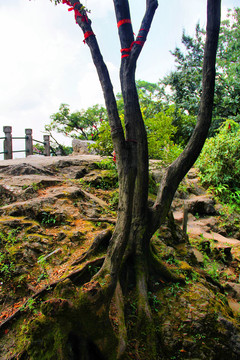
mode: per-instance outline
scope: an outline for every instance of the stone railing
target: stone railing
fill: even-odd
[[[43,141],[44,142],[33,139],[32,134],[32,129],[25,129],[25,136],[23,137],[13,137],[12,134],[12,127],[10,126],[3,126],[3,131],[5,135],[4,137],[0,137],[0,140],[3,140],[3,152],[0,152],[0,154],[4,154],[4,160],[11,159],[13,158],[13,153],[21,152],[25,152],[25,156],[33,155],[34,153],[38,153],[39,155],[39,152],[34,151],[33,141],[44,145],[44,151],[41,155],[50,156],[50,136],[48,135],[44,135],[43,137]],[[13,150],[13,140],[25,140],[25,149],[23,150]]]

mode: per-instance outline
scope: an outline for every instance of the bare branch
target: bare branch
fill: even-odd
[[[131,62],[131,66],[136,62],[142,50],[143,46],[147,39],[147,35],[150,29],[151,23],[152,23],[155,12],[158,6],[158,1],[156,0],[147,0],[146,5],[146,11],[143,19],[141,25],[138,35],[135,42],[133,44],[130,61]]]
[[[96,36],[93,31],[90,20],[84,7],[78,0],[71,0],[65,3],[72,5],[75,13],[76,22],[82,30],[84,35],[84,42],[89,46],[94,64],[96,68],[103,92],[107,110],[108,114],[109,122],[111,129],[114,146],[116,149],[120,146],[121,150],[124,151],[125,143],[124,135],[122,127],[117,108],[116,99],[113,90],[112,84],[107,67],[104,61],[97,42]]]

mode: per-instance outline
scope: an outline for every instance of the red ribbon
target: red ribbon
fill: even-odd
[[[79,3],[74,3],[72,7],[67,10],[70,11],[71,11],[75,9],[75,6]],[[71,7],[71,4],[70,5]]]
[[[129,23],[130,24],[131,24],[131,20],[129,19],[124,19],[120,20],[117,24],[118,29],[121,25]]]
[[[81,19],[84,23],[84,21],[88,22],[88,19],[86,15],[82,15],[79,11],[80,10],[75,9],[75,6],[79,4],[78,3],[74,3],[72,7],[72,3],[71,5],[70,1],[66,0],[62,0],[63,5],[64,4],[68,4],[66,5],[71,6],[68,10],[69,11],[73,11],[74,9],[76,24],[77,22],[77,17],[81,17]]]
[[[84,34],[84,38],[83,42],[86,43],[86,39],[90,36],[93,36],[91,35],[95,36],[95,35],[92,31],[88,31]]]
[[[66,0],[62,0],[63,5],[64,4],[67,4],[68,6],[72,6],[70,1]]]
[[[75,12],[75,19],[77,23],[77,18],[78,16],[82,18],[81,19],[84,23],[84,21],[88,22],[88,19],[86,15],[85,16],[81,14],[78,10],[74,10]]]
[[[116,154],[115,149],[112,154],[113,156],[113,161],[116,162]]]
[[[130,47],[131,48],[124,48],[120,50],[122,52],[120,53],[125,52],[130,53],[134,44],[136,44],[142,46],[144,45],[145,41],[141,41],[140,40],[136,41],[133,41]],[[120,57],[123,58],[127,57],[131,54],[124,54]]]

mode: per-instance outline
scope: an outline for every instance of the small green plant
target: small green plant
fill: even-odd
[[[188,186],[184,180],[179,184],[178,189],[178,191],[182,197],[186,197],[187,194],[188,196]]]
[[[37,281],[37,282],[41,282],[39,281],[46,279],[48,280],[49,277],[46,265],[47,265],[46,258],[46,256],[44,255],[42,255],[38,257],[38,261],[37,261],[41,268],[41,272],[42,271],[40,275],[38,276]]]
[[[16,262],[15,255],[16,251],[16,247],[15,245],[18,241],[17,234],[19,230],[18,229],[7,232],[0,232],[0,275],[3,281],[9,281],[14,276],[15,272]]]
[[[104,159],[99,162],[96,162],[95,165],[97,168],[105,170],[116,170],[116,165],[114,161],[113,162],[113,158],[106,158],[108,159]]]
[[[42,186],[43,185],[34,182],[29,185],[23,185],[22,188],[24,190],[30,188],[31,188],[35,191],[39,190]]]
[[[178,292],[182,290],[182,287],[180,283],[176,282],[177,283],[174,283],[169,286],[169,291],[173,294],[171,295],[176,296]]]
[[[101,266],[96,266],[88,265],[88,269],[91,276],[92,277],[93,276],[99,271],[100,267]]]
[[[179,265],[180,263],[180,261],[171,255],[170,255],[168,259],[164,261],[167,263],[171,265]]]
[[[193,334],[192,338],[194,342],[202,341],[202,340],[206,339],[206,335],[199,333],[198,333],[194,335]]]
[[[56,215],[50,213],[45,211],[44,210],[41,214],[41,223],[47,225],[54,225],[56,223],[57,219],[56,220]]]
[[[157,297],[157,296],[150,291],[148,291],[148,298],[151,308],[156,312],[158,312],[158,309],[161,304],[160,300]]]
[[[203,265],[206,271],[214,280],[218,280],[219,278],[219,268],[218,263],[214,260],[210,259],[206,254],[203,254]]]
[[[36,308],[37,303],[35,299],[31,298],[29,299],[28,299],[26,303],[19,309],[22,311],[29,310],[34,313],[36,314],[38,312]]]

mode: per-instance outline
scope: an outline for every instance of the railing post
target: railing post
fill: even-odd
[[[50,156],[50,137],[49,135],[45,135],[43,136],[44,144],[44,155],[46,156]]]
[[[33,154],[33,142],[32,133],[32,129],[25,129],[25,151],[26,157]]]
[[[5,132],[4,149],[4,160],[11,159],[13,158],[12,147],[12,127],[10,126],[4,126],[3,129],[4,134]]]

